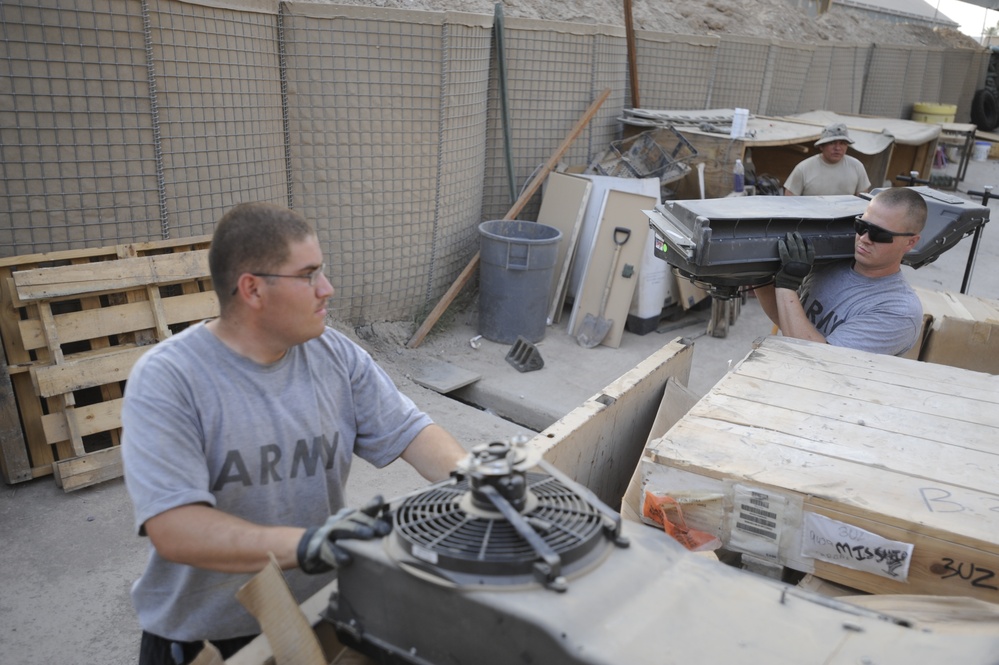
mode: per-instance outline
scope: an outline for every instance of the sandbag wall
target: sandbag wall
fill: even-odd
[[[0,257],[210,234],[216,218],[235,203],[257,199],[298,208],[317,225],[337,292],[333,317],[348,323],[418,318],[440,298],[478,248],[477,223],[500,217],[605,87],[613,92],[562,159],[567,165],[585,165],[621,134],[620,111],[631,103],[624,27],[509,19],[502,22],[508,128],[504,128],[493,16],[255,0],[8,0],[0,4]],[[792,43],[748,37],[670,35],[637,31],[640,106],[649,109],[748,108],[753,114],[782,115],[815,109],[906,118],[916,101],[958,104],[958,121],[968,121],[971,96],[984,80],[988,51]],[[537,199],[520,216],[532,220]]]

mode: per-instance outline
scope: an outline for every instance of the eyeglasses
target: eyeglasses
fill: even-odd
[[[863,219],[859,215],[855,217],[854,226],[855,231],[858,236],[862,236],[867,234],[870,240],[875,243],[892,243],[895,237],[915,236],[917,233],[905,232],[894,232],[869,222]]]
[[[325,261],[321,265],[314,270],[305,274],[284,274],[262,273],[251,272],[250,274],[257,277],[285,278],[291,278],[307,280],[309,286],[314,287],[320,276],[324,274],[325,266]],[[238,286],[231,291],[234,296],[238,291]]]

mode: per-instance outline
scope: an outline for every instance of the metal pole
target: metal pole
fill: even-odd
[[[967,294],[968,289],[977,255],[978,246],[984,224],[977,227],[973,233],[972,243],[969,251],[968,258],[960,292],[962,294]],[[992,185],[987,185],[983,187],[984,192],[967,192],[971,195],[982,195],[982,206],[988,206],[988,202],[991,196]]]

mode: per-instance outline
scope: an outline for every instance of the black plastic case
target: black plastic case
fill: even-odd
[[[717,286],[753,285],[766,282],[781,266],[776,241],[791,231],[800,231],[813,247],[818,261],[853,257],[854,250],[854,218],[865,211],[869,200],[881,189],[862,196],[810,196],[806,197],[754,196],[699,200],[669,201],[646,213],[655,236],[655,255],[665,260],[683,276]],[[919,242],[904,258],[903,263],[916,268],[931,262],[961,239],[989,221],[989,209],[959,197],[925,187],[915,187],[928,204],[928,220]]]

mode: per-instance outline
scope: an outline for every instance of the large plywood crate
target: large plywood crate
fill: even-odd
[[[778,337],[768,337],[663,435],[649,443],[626,493],[624,514],[639,516],[646,490],[673,495],[682,505],[687,526],[717,535],[726,548],[866,592],[963,596],[999,603],[999,381],[999,376]]]
[[[136,359],[152,345],[194,321],[217,315],[218,304],[210,282],[206,257],[210,236],[33,255],[0,259],[0,338],[5,358],[0,393],[3,436],[0,442],[0,469],[6,482],[12,484],[51,474],[68,491],[120,475],[120,409],[125,379]]]

